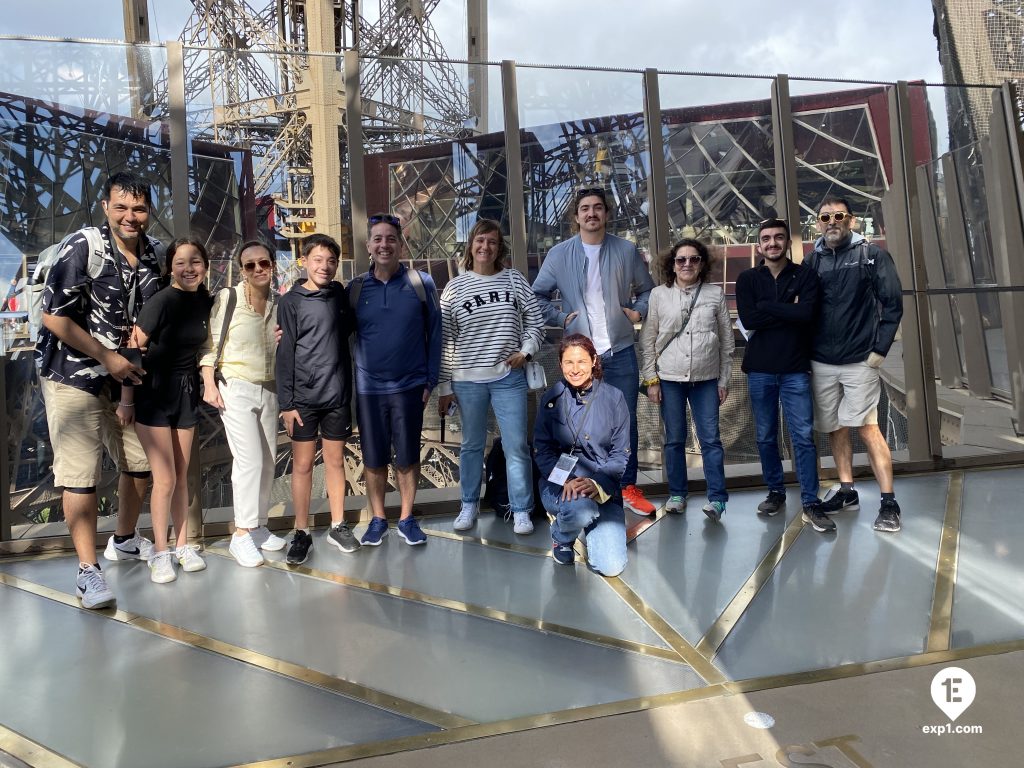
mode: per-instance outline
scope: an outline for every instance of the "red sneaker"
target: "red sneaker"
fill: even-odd
[[[655,514],[656,510],[655,506],[648,501],[644,496],[642,491],[635,485],[630,485],[622,488],[622,493],[625,507],[636,514],[647,516],[651,516]]]

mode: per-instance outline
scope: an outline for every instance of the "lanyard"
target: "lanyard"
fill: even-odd
[[[563,409],[566,426],[572,437],[571,453],[580,448],[579,443],[579,437],[583,432],[586,425],[590,407],[593,401],[594,391],[598,385],[596,381],[593,382],[590,397],[586,398],[581,416],[580,416],[578,428],[574,430],[567,400],[563,398]]]

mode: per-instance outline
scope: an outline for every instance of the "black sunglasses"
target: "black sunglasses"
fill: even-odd
[[[598,187],[590,187],[577,190],[576,195],[577,201],[589,196],[596,196],[601,197],[603,201],[606,196],[605,189]]]
[[[247,272],[253,272],[258,266],[261,270],[265,271],[269,270],[273,265],[271,261],[267,259],[262,259],[257,261],[248,262],[242,265],[243,270]]]

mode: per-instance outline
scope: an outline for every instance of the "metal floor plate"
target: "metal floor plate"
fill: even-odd
[[[686,665],[533,630],[268,567],[244,569],[225,557],[209,554],[207,571],[182,575],[171,585],[152,585],[146,565],[138,562],[112,564],[104,570],[122,609],[401,698],[441,712],[453,713],[473,721],[493,721],[694,688],[704,682]],[[75,560],[61,558],[43,561],[0,564],[0,570],[59,591],[71,592]],[[537,566],[551,570],[553,566],[538,559]]]
[[[239,763],[435,731],[433,727],[255,667],[148,633],[111,619],[0,584],[0,680],[6,681],[0,701],[0,722],[82,765],[101,767],[196,768]],[[66,581],[68,563],[60,560]]]
[[[924,651],[929,629],[929,616],[935,580],[935,568],[946,502],[949,475],[927,477],[899,478],[896,489],[903,514],[903,531],[894,535],[881,535],[871,528],[878,509],[879,490],[873,482],[858,482],[861,510],[836,514],[837,535],[823,535],[806,526],[726,640],[715,662],[732,680],[834,667],[849,663],[904,656]]]
[[[956,581],[954,593],[952,636],[952,647],[965,647],[1020,638],[1024,617],[1024,518],[1021,511],[1024,494],[1024,471],[969,472],[965,474]]]
[[[451,517],[423,520],[430,535],[427,547],[410,547],[393,534],[382,547],[345,555],[318,534],[314,555],[304,566],[290,570],[274,552],[264,568],[241,569],[227,555],[224,541],[210,543],[206,571],[154,586],[144,563],[111,564],[104,568],[120,602],[118,613],[80,610],[73,595],[75,557],[0,559],[0,682],[0,738],[9,746],[21,735],[53,751],[48,765],[62,765],[59,754],[88,766],[213,766],[271,759],[280,768],[300,754],[328,750],[293,762],[314,765],[715,696],[931,663],[1024,648],[1024,522],[1016,512],[1024,492],[1024,472],[1013,468],[898,477],[896,487],[904,513],[902,533],[888,536],[871,530],[879,498],[874,482],[858,482],[863,509],[837,515],[838,535],[824,536],[800,524],[798,493],[790,488],[786,514],[764,520],[755,511],[764,491],[734,491],[724,525],[706,523],[695,497],[687,515],[659,517],[629,548],[630,564],[621,579],[603,579],[580,565],[557,568],[548,555],[547,525],[524,538],[487,513],[463,536],[451,532]],[[6,695],[15,680],[20,695]]]
[[[705,500],[698,496],[690,497],[687,512],[682,515],[666,515],[654,526],[643,533],[631,547],[629,563],[621,577],[639,596],[692,644],[698,643],[769,550],[783,534],[787,525],[800,510],[799,491],[789,488],[785,511],[771,518],[758,517],[756,507],[764,498],[764,492],[742,491],[732,492],[722,524],[714,524],[700,510]]]

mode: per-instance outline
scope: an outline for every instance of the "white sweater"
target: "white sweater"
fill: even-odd
[[[452,394],[451,381],[489,382],[503,378],[511,370],[505,360],[516,352],[531,356],[538,351],[543,340],[543,316],[531,287],[523,275],[514,269],[507,268],[490,277],[471,272],[460,274],[446,285],[440,300],[443,341],[438,393],[442,395]]]

